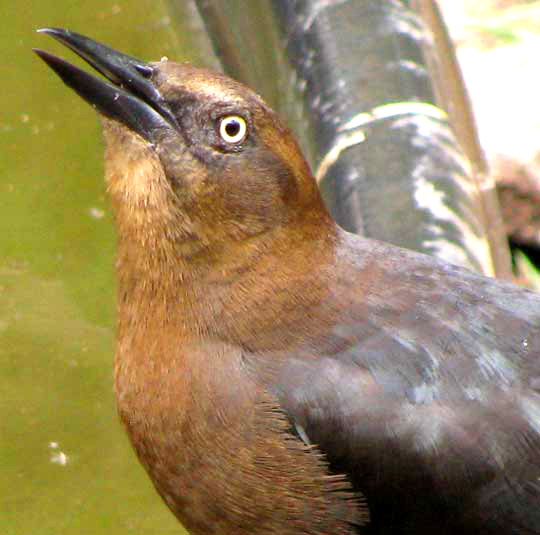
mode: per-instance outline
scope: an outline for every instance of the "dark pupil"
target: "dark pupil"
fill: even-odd
[[[240,130],[240,126],[239,122],[235,120],[231,120],[226,124],[225,129],[226,132],[228,136],[233,137],[234,137],[238,134]]]

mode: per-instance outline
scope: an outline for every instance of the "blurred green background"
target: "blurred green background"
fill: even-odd
[[[201,50],[190,45],[196,29],[173,26],[164,3],[149,0],[76,2],[63,0],[2,2],[3,31],[0,36],[3,54],[2,103],[0,117],[0,142],[3,163],[0,182],[0,373],[2,388],[0,399],[0,535],[32,535],[182,533],[181,528],[158,497],[133,454],[115,413],[112,378],[115,312],[114,258],[115,236],[103,182],[101,126],[95,112],[63,84],[30,49],[43,48],[81,65],[74,55],[47,36],[35,33],[36,27],[55,26],[76,30],[125,52],[146,59],[171,58],[201,62]]]

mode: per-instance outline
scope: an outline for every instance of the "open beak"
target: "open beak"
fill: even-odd
[[[71,49],[110,81],[109,83],[84,71],[49,53],[39,49],[33,49],[60,77],[66,85],[72,88],[85,100],[105,116],[119,121],[151,142],[155,140],[156,133],[165,128],[177,128],[177,122],[169,107],[151,81],[153,70],[152,66],[135,58],[123,54],[80,34],[63,29],[45,28],[37,31],[50,35]]]

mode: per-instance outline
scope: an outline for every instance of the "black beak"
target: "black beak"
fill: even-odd
[[[137,59],[120,53],[87,37],[64,29],[46,28],[37,31],[50,35],[71,49],[113,83],[108,83],[90,74],[47,52],[37,49],[33,49],[60,77],[66,85],[70,87],[105,116],[118,120],[149,141],[154,142],[157,131],[167,128],[177,128],[177,123],[167,104],[152,83],[153,67]]]

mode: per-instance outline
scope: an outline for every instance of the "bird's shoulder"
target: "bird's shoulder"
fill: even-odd
[[[329,296],[303,315],[297,324],[288,326],[297,336],[275,331],[274,338],[286,338],[288,342],[278,349],[248,352],[246,360],[278,400],[301,438],[320,447],[336,470],[347,472],[361,491],[369,497],[376,494],[375,517],[382,506],[399,515],[400,505],[386,505],[403,501],[403,511],[416,511],[416,506],[397,489],[407,486],[419,501],[434,500],[433,510],[454,509],[457,523],[451,528],[467,530],[473,525],[484,525],[485,533],[540,532],[540,517],[535,506],[540,497],[540,296],[510,284],[490,279],[426,256],[376,242],[345,236],[336,251],[335,264],[319,275],[328,280]],[[418,512],[419,522],[428,522],[423,506]]]

